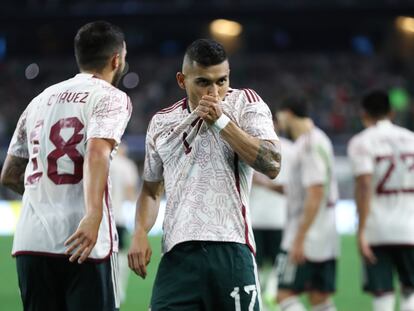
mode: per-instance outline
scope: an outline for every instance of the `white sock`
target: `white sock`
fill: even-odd
[[[293,296],[283,300],[279,305],[281,311],[306,311],[305,307],[303,305],[297,296]]]
[[[121,251],[118,253],[119,269],[119,278],[120,298],[121,302],[124,302],[126,298],[126,294],[128,282],[129,272],[128,261],[127,254],[125,251]]]
[[[335,311],[337,310],[332,300],[331,299],[327,299],[326,301],[317,305],[312,306],[312,311]]]
[[[394,293],[384,294],[386,295],[377,296],[373,297],[373,310],[376,311],[393,311],[394,309],[395,301],[395,297]]]
[[[414,290],[402,290],[401,300],[400,309],[402,311],[414,311]]]
[[[264,292],[265,296],[274,298],[272,299],[275,300],[276,300],[278,289],[278,281],[277,270],[274,266],[271,270],[266,283],[265,284],[265,288],[263,292]]]

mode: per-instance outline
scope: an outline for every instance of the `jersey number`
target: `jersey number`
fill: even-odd
[[[384,162],[388,162],[388,167],[383,177],[379,182],[376,188],[377,195],[387,195],[401,193],[399,192],[406,193],[414,193],[414,188],[403,188],[405,187],[397,188],[393,188],[387,185],[388,181],[391,177],[395,170],[396,165],[395,164],[395,160],[396,160],[394,156],[383,156],[375,158],[377,163]],[[399,159],[406,167],[410,172],[414,171],[414,154],[400,154]]]
[[[59,119],[51,128],[49,138],[52,143],[56,148],[48,154],[47,159],[48,166],[47,173],[48,177],[57,185],[66,184],[75,184],[82,180],[83,176],[83,157],[75,147],[82,141],[84,135],[79,132],[85,127],[77,117]],[[30,139],[33,146],[33,156],[31,160],[33,167],[33,175],[28,176],[27,183],[32,184],[38,181],[42,175],[42,172],[38,171],[38,167],[37,158],[39,150],[39,139],[41,130],[43,126],[43,121],[38,121],[33,131],[31,132]],[[74,173],[72,174],[64,173],[59,175],[58,168],[58,159],[66,155],[74,163]],[[66,140],[61,136],[62,132],[62,129],[73,129],[73,134]]]
[[[248,286],[244,286],[244,291],[248,294],[252,293],[251,294],[251,300],[248,309],[248,311],[253,311],[256,301],[257,296],[257,292],[256,285],[246,285]],[[240,288],[238,287],[234,287],[234,289],[230,294],[230,296],[234,299],[235,303],[235,311],[241,311],[240,293]]]

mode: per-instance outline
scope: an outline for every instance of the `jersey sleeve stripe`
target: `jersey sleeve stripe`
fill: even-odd
[[[184,98],[170,106],[159,111],[157,114],[164,114],[172,111],[176,109],[181,106],[183,109],[185,108],[186,98]]]
[[[244,92],[247,98],[249,103],[252,103],[253,101],[249,92],[248,93],[248,89],[243,89]]]

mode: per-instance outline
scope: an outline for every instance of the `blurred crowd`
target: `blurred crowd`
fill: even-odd
[[[396,122],[409,128],[413,127],[414,110],[410,100],[410,94],[414,94],[414,86],[406,72],[392,68],[386,60],[378,56],[367,57],[344,53],[336,54],[266,54],[237,55],[231,56],[231,86],[235,88],[251,88],[257,91],[274,112],[286,96],[301,95],[306,97],[312,105],[312,115],[318,125],[330,135],[338,152],[343,153],[343,148],[351,135],[361,128],[358,118],[358,103],[362,95],[370,89],[381,88],[391,92],[398,90],[398,94],[403,96],[396,105],[398,111]],[[68,78],[77,73],[77,68],[73,58],[65,59],[46,59],[36,60],[37,67],[29,66],[35,60],[8,61],[0,65],[0,71],[5,74],[0,75],[0,96],[2,100],[0,107],[0,144],[3,155],[19,116],[31,99],[49,85]],[[129,73],[136,73],[134,83],[126,83],[125,78],[121,81],[120,88],[126,91],[132,99],[134,107],[132,119],[127,130],[128,137],[144,135],[149,121],[154,113],[184,97],[184,93],[176,84],[175,75],[181,68],[181,57],[157,57],[128,55]],[[133,88],[127,89],[125,85]],[[406,102],[401,105],[401,100]]]

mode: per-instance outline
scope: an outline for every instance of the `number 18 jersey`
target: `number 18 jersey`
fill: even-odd
[[[8,154],[29,160],[25,173],[25,191],[23,196],[22,209],[15,233],[13,247],[13,255],[26,254],[61,255],[65,250],[64,242],[76,229],[85,212],[83,185],[83,164],[87,141],[91,138],[101,138],[114,140],[118,144],[130,118],[132,107],[128,96],[108,83],[91,75],[81,73],[70,79],[47,88],[31,102],[21,116],[9,147]],[[118,240],[111,209],[108,180],[103,202],[103,215],[96,244],[89,259],[106,259],[113,251],[117,251]]]
[[[402,244],[414,244],[414,133],[408,130],[395,125],[387,120],[383,120],[359,133],[352,138],[348,147],[348,154],[352,163],[353,171],[355,176],[367,174],[372,175],[372,182],[370,210],[365,231],[366,237],[370,244],[375,245]]]

